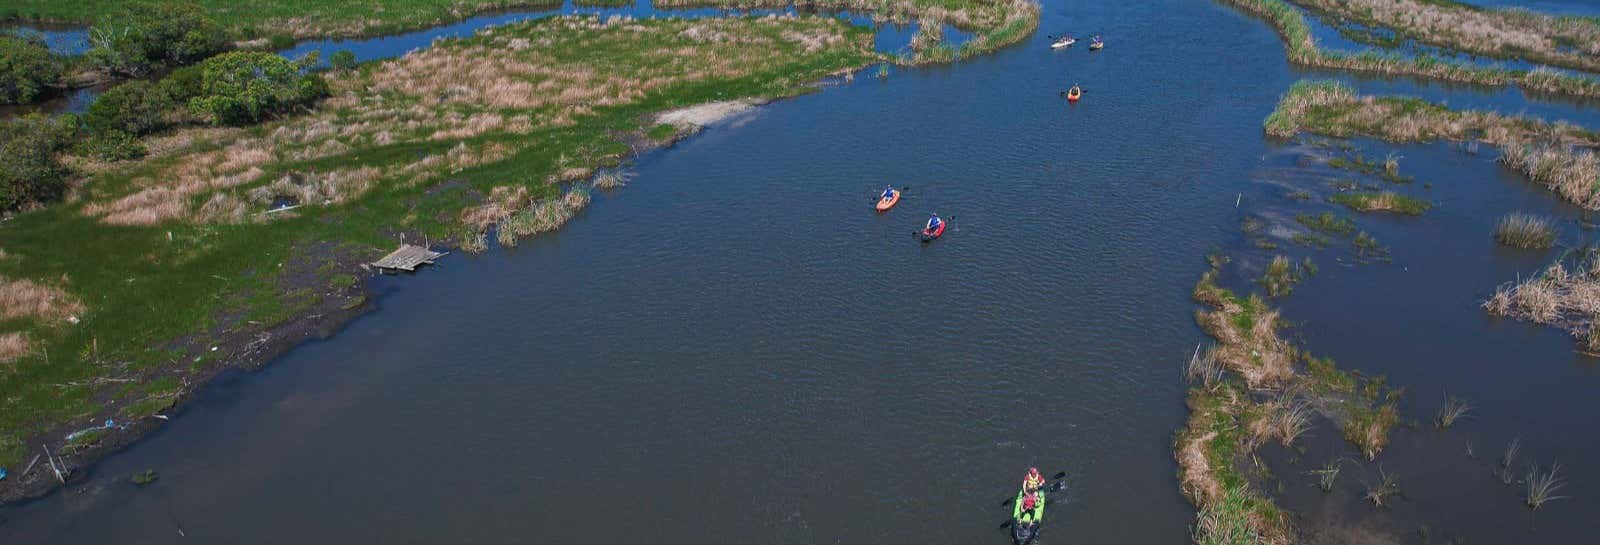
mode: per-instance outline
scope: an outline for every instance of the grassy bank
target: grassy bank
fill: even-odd
[[[1181,490],[1198,509],[1193,538],[1195,543],[1287,544],[1296,540],[1289,517],[1253,479],[1250,470],[1256,449],[1272,441],[1289,448],[1310,429],[1317,414],[1337,424],[1346,438],[1371,460],[1387,445],[1390,430],[1398,423],[1397,394],[1387,389],[1381,379],[1364,379],[1338,369],[1330,359],[1314,358],[1282,338],[1280,316],[1258,296],[1241,297],[1215,283],[1220,271],[1215,267],[1203,275],[1192,292],[1195,300],[1206,307],[1196,312],[1196,322],[1216,342],[1204,352],[1197,350],[1187,368],[1189,419],[1175,440],[1174,454],[1179,464]],[[1275,259],[1266,272],[1290,267],[1287,259]]]
[[[225,0],[186,0],[200,5],[216,20],[243,38],[283,35],[297,38],[363,36],[414,30],[451,22],[492,10],[559,6],[561,2],[553,0],[291,0],[259,0],[248,2]],[[125,0],[15,0],[0,8],[0,19],[85,24],[92,24],[126,4]]]
[[[913,64],[948,62],[987,53],[1023,40],[1037,28],[1040,11],[1040,5],[1032,0],[814,0],[802,3],[802,7],[829,10],[845,10],[872,14],[876,20],[905,23],[915,20],[923,25],[914,39],[908,56],[901,60]],[[655,5],[659,7],[714,7],[747,9],[762,8],[781,8],[791,4],[786,0],[660,0]],[[956,47],[944,42],[943,23],[976,34],[972,39]]]
[[[1600,80],[1590,77],[1576,76],[1545,69],[1515,70],[1447,60],[1425,55],[1410,58],[1397,53],[1387,53],[1374,50],[1352,53],[1324,50],[1317,45],[1304,15],[1284,0],[1216,0],[1261,17],[1273,26],[1284,41],[1290,62],[1306,66],[1392,75],[1411,76],[1491,86],[1516,85],[1531,92],[1580,96],[1600,96]]]
[[[1600,24],[1591,18],[1551,16],[1523,9],[1486,9],[1450,1],[1394,0],[1292,0],[1297,4],[1337,18],[1366,26],[1390,29],[1401,39],[1410,39],[1421,43],[1494,58],[1526,60],[1537,63],[1595,72],[1600,69]]]
[[[499,27],[388,61],[330,74],[331,97],[306,112],[241,129],[190,127],[145,138],[149,156],[133,162],[73,161],[84,177],[66,201],[0,224],[0,336],[0,464],[14,473],[0,484],[0,497],[14,497],[41,477],[39,469],[20,475],[21,466],[46,443],[56,452],[73,423],[113,418],[121,423],[109,439],[163,410],[212,374],[262,350],[278,329],[315,308],[358,306],[357,266],[406,240],[449,241],[468,249],[484,247],[491,233],[504,242],[557,227],[588,201],[582,187],[597,168],[619,164],[632,151],[628,141],[650,140],[654,112],[737,97],[783,97],[815,89],[807,84],[831,73],[875,62],[870,31],[832,18],[788,17],[642,21],[571,16]],[[63,461],[76,468],[96,452],[91,442]]]
[[[1589,149],[1600,145],[1600,134],[1562,122],[1550,123],[1538,119],[1478,111],[1456,111],[1417,98],[1357,96],[1350,86],[1330,81],[1300,81],[1291,87],[1264,123],[1265,131],[1271,136],[1288,137],[1303,132],[1340,137],[1365,136],[1400,142],[1421,142],[1441,140],[1482,142],[1502,148],[1501,163],[1525,175],[1575,204],[1593,210],[1600,210],[1600,159]]]

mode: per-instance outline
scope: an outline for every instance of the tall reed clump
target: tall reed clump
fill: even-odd
[[[1437,428],[1441,430],[1450,428],[1459,420],[1467,416],[1470,412],[1470,405],[1465,401],[1459,398],[1452,396],[1447,396],[1445,405],[1439,409],[1435,416],[1435,424]]]
[[[1514,138],[1502,145],[1502,153],[1499,162],[1558,193],[1572,202],[1589,209],[1600,209],[1600,157],[1588,150],[1575,150],[1566,145],[1535,143],[1523,138]]]
[[[504,246],[515,246],[520,238],[557,230],[590,203],[591,197],[588,191],[580,187],[574,187],[559,197],[542,200],[512,215],[500,225],[498,236],[499,243]]]
[[[1295,284],[1302,280],[1303,273],[1287,256],[1278,255],[1268,264],[1258,282],[1267,292],[1270,297],[1278,297],[1285,296],[1291,293]]]
[[[1596,321],[1600,316],[1600,252],[1590,251],[1578,258],[1570,271],[1565,258],[1556,260],[1538,274],[1514,283],[1509,282],[1498,287],[1493,295],[1482,303],[1482,307],[1492,315],[1514,318],[1565,329],[1580,342],[1580,348],[1586,353],[1600,353],[1600,330]]]
[[[1245,486],[1241,485],[1227,489],[1220,499],[1199,510],[1193,532],[1193,541],[1200,545],[1258,545],[1266,543],[1252,519],[1255,515],[1250,505],[1253,499]]]
[[[1186,381],[1192,384],[1198,383],[1207,389],[1211,388],[1222,380],[1224,371],[1222,364],[1218,360],[1215,353],[1216,347],[1213,342],[1212,346],[1202,352],[1201,347],[1198,343],[1195,351],[1186,367],[1185,374]]]
[[[1526,476],[1527,488],[1525,502],[1529,508],[1536,511],[1547,502],[1566,498],[1555,494],[1564,486],[1564,479],[1558,476],[1560,465],[1557,461],[1551,465],[1547,471],[1541,472],[1537,465],[1531,466]]]
[[[1494,234],[1495,240],[1502,245],[1520,248],[1535,249],[1546,249],[1552,247],[1556,239],[1556,230],[1549,218],[1521,212],[1513,212],[1505,216],[1498,222]]]

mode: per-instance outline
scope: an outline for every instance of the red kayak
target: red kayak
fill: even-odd
[[[932,229],[924,228],[921,232],[921,241],[926,243],[938,238],[942,235],[948,223],[949,222],[940,222],[938,226]]]

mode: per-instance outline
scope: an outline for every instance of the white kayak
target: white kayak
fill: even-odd
[[[1051,49],[1058,49],[1068,47],[1076,43],[1077,39],[1070,37],[1064,37],[1057,40],[1051,44]]]

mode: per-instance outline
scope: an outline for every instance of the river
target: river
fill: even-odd
[[[1226,250],[1246,264],[1266,257],[1238,234],[1241,217],[1328,209],[1282,199],[1284,171],[1300,172],[1293,146],[1264,139],[1260,122],[1300,72],[1287,66],[1278,37],[1259,21],[1205,0],[1142,2],[1046,1],[1038,33],[1022,45],[951,66],[896,70],[885,80],[867,77],[759,109],[636,162],[631,186],[604,196],[561,232],[478,257],[456,254],[416,276],[375,279],[377,312],[356,320],[331,340],[303,345],[260,372],[233,375],[207,388],[162,431],[97,465],[87,482],[41,500],[0,510],[4,543],[577,543],[1004,543],[1002,506],[1029,465],[1070,474],[1064,501],[1052,505],[1041,543],[1184,543],[1194,512],[1177,490],[1170,440],[1186,417],[1180,367],[1200,339],[1188,295],[1210,251]],[[1402,431],[1382,461],[1415,500],[1371,518],[1381,530],[1413,540],[1419,524],[1475,536],[1473,542],[1567,543],[1600,527],[1587,513],[1600,506],[1600,471],[1576,463],[1600,454],[1598,440],[1571,432],[1599,407],[1600,372],[1559,331],[1488,319],[1475,305],[1495,284],[1532,271],[1555,254],[1518,254],[1493,247],[1488,228],[1506,209],[1531,209],[1571,220],[1580,214],[1491,163],[1443,145],[1401,147],[1405,168],[1440,206],[1421,219],[1357,218],[1393,251],[1394,263],[1339,267],[1335,251],[1307,252],[1323,270],[1282,303],[1308,348],[1409,387],[1404,416],[1426,421],[1444,390],[1472,399],[1478,416],[1448,433]],[[1570,498],[1547,505],[1530,534],[1514,490],[1477,471],[1511,436],[1521,436],[1527,461],[1569,460]],[[1375,511],[1344,493],[1322,497],[1297,473],[1345,449],[1335,430],[1318,429],[1301,466],[1273,466],[1289,486],[1284,504],[1361,521]],[[1412,92],[1511,111],[1533,108],[1583,122],[1593,107],[1529,101],[1517,93],[1351,79],[1365,91]],[[1103,32],[1105,51],[1048,51],[1046,34]],[[873,214],[868,201],[887,182],[912,188],[894,212]],[[944,239],[922,246],[910,234],[933,211],[952,221]],[[137,489],[126,476],[148,468],[160,472],[158,483]],[[1069,106],[1056,93],[1076,81],[1086,89],[1083,101]],[[1479,461],[1459,454],[1462,439],[1478,443]],[[1573,224],[1564,241],[1585,237]]]

